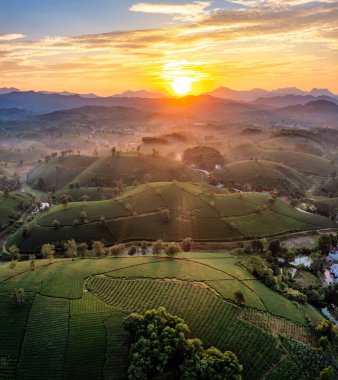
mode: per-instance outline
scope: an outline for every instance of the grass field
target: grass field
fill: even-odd
[[[278,364],[278,369],[284,362],[279,363],[287,351],[278,343],[278,334],[282,333],[309,343],[310,335],[304,316],[310,314],[317,318],[319,314],[313,307],[305,308],[298,307],[279,294],[275,293],[250,275],[245,268],[237,264],[235,257],[227,253],[199,253],[191,252],[174,259],[150,256],[118,258],[63,260],[49,264],[44,259],[34,271],[30,271],[28,262],[20,263],[20,269],[11,275],[7,264],[0,267],[0,317],[7,323],[0,326],[0,338],[3,343],[0,349],[0,378],[6,379],[126,379],[128,338],[122,327],[122,320],[130,312],[165,306],[169,312],[182,316],[189,325],[193,335],[203,340],[205,346],[214,345],[222,350],[233,350],[244,367],[244,379],[261,379]],[[22,307],[14,306],[11,300],[11,294],[16,287],[25,287],[26,299]],[[240,308],[233,303],[233,292],[243,290],[246,305]],[[270,376],[272,380],[279,373],[276,368]]]
[[[15,243],[22,252],[37,252],[43,243],[60,242],[72,238],[79,242],[84,241],[89,242],[99,239],[108,245],[118,241],[145,240],[159,240],[176,241],[189,237],[199,241],[223,241],[240,240],[255,236],[261,237],[334,226],[332,222],[327,218],[298,211],[279,199],[272,208],[267,209],[268,197],[260,193],[228,194],[214,194],[205,191],[203,187],[189,183],[175,183],[161,182],[130,187],[120,196],[111,200],[87,202],[72,202],[67,206],[57,205],[47,212],[41,213],[29,223],[29,235],[24,238],[21,229],[17,230],[7,242],[7,247]],[[61,225],[57,228],[53,224],[56,219]],[[105,218],[104,225],[100,219]],[[81,216],[81,212],[85,212],[85,216]]]

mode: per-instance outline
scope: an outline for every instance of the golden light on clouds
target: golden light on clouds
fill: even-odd
[[[160,76],[164,83],[164,90],[169,93],[173,95],[177,95],[181,96],[191,93],[201,92],[201,90],[206,90],[203,85],[207,78],[209,74],[208,74],[202,70],[207,70],[203,62],[191,62],[184,60],[180,61],[174,61],[168,62],[163,65],[162,70]]]
[[[257,87],[273,88],[295,86],[305,89],[321,86],[338,92],[338,31],[337,27],[338,3],[330,0],[314,2],[306,6],[299,6],[308,0],[292,0],[297,6],[282,6],[284,2],[275,0],[273,7],[257,6],[264,1],[237,0],[248,5],[245,9],[209,12],[208,1],[187,1],[181,6],[157,2],[150,5],[147,1],[133,5],[133,12],[159,13],[173,16],[194,14],[193,22],[168,25],[154,29],[129,30],[87,35],[47,37],[33,40],[18,33],[0,35],[0,87],[11,86],[27,89],[58,91],[93,92],[102,95],[109,95],[126,90],[158,89],[172,95],[185,93],[196,94],[210,90],[214,87],[224,86],[242,89]]]

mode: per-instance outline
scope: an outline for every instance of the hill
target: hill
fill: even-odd
[[[328,101],[333,103],[338,104],[338,99],[328,96],[324,95],[320,96],[306,95],[294,95],[290,94],[288,95],[280,96],[266,97],[262,97],[258,98],[251,103],[254,104],[259,104],[273,107],[280,108],[299,105],[304,105],[310,102],[321,100]]]
[[[243,366],[243,379],[284,379],[291,374],[306,379],[313,379],[318,372],[317,367],[327,362],[318,354],[316,362],[307,364],[306,358],[318,352],[313,348],[313,337],[307,321],[317,324],[321,317],[318,311],[309,305],[298,306],[259,282],[229,254],[189,253],[173,259],[152,256],[71,260],[59,259],[49,265],[47,260],[38,261],[35,271],[30,270],[28,261],[19,263],[12,274],[7,264],[0,268],[1,291],[0,296],[0,319],[7,322],[0,325],[0,338],[7,343],[0,350],[1,363],[0,374],[2,378],[37,379],[127,379],[128,353],[128,337],[123,328],[123,318],[133,311],[143,312],[147,309],[164,306],[169,312],[183,317],[188,324],[194,336],[202,339],[206,346],[214,345],[223,351],[230,350],[234,352]],[[26,298],[22,306],[13,307],[11,296],[16,288],[25,288]],[[308,353],[299,362],[299,368],[287,368],[288,358],[299,351]],[[245,306],[239,307],[233,302],[235,290],[241,290],[245,296]],[[281,346],[277,334],[285,334],[295,340],[288,340],[291,346]],[[282,370],[282,376],[276,376]]]
[[[52,157],[41,163],[27,174],[27,183],[42,190],[47,190],[53,188],[58,189],[64,187],[78,175],[95,161],[94,157],[81,156],[77,155],[68,155],[66,156]]]
[[[11,194],[8,196],[4,196],[4,193],[0,191],[0,231],[4,230],[11,224],[18,220],[26,209],[31,205],[32,201],[30,197],[26,195],[22,194]]]
[[[18,163],[22,160],[24,164],[29,163],[31,164],[34,163],[45,156],[50,153],[50,149],[43,144],[38,142],[30,141],[19,142],[18,144],[11,146],[0,146],[0,160],[12,163]]]
[[[257,191],[267,190],[270,191],[276,189],[279,194],[299,197],[309,185],[309,181],[305,177],[295,170],[283,165],[274,162],[261,160],[250,160],[246,161],[240,161],[225,165],[222,170],[215,170],[212,174],[224,184],[243,189],[249,189]]]
[[[279,114],[305,122],[307,122],[312,125],[317,125],[323,128],[328,127],[337,128],[338,108],[338,104],[333,103],[332,101],[324,100],[316,100],[308,103],[304,105],[296,105],[283,108],[279,109],[278,112]]]
[[[321,145],[310,139],[305,137],[297,136],[283,136],[277,137],[272,136],[272,137],[267,139],[260,142],[260,146],[265,149],[276,150],[284,149],[283,150],[300,152],[303,153],[307,153],[321,156],[324,154],[325,150]]]
[[[315,194],[320,195],[329,196],[329,195],[334,197],[338,196],[338,181],[337,177],[331,177],[333,178],[329,178],[322,183],[317,186],[315,190]]]
[[[248,144],[242,144],[228,149],[225,155],[225,158],[231,161],[239,161],[251,159],[258,159],[271,161],[283,164],[292,168],[306,175],[314,175],[320,177],[325,177],[331,175],[336,170],[336,166],[326,159],[312,154],[287,150],[281,149],[276,150],[270,149],[264,149],[256,145]]]
[[[100,158],[77,156],[56,157],[38,166],[29,173],[27,179],[30,184],[37,186],[41,177],[43,181],[45,190],[53,186],[55,189],[59,189],[70,184],[77,184],[81,187],[109,187],[116,186],[116,182],[121,181],[125,184],[130,185],[136,181],[142,183],[149,181],[162,181],[181,180],[184,178],[187,180],[201,180],[207,178],[204,174],[185,166],[178,162],[162,156],[138,155],[134,153],[123,153],[125,154]]]
[[[189,237],[199,241],[223,241],[242,240],[249,237],[262,237],[334,226],[328,218],[301,212],[279,200],[269,209],[268,204],[268,197],[260,193],[228,194],[213,194],[205,191],[200,186],[189,183],[169,183],[165,182],[141,185],[130,188],[120,196],[111,200],[69,203],[67,207],[56,205],[47,212],[41,213],[28,224],[29,234],[24,237],[21,228],[7,240],[7,247],[15,243],[23,253],[39,251],[42,243],[58,243],[73,238],[79,242],[85,241],[89,243],[94,240],[100,239],[109,245],[117,241],[152,240],[162,239],[168,241],[176,241]]]

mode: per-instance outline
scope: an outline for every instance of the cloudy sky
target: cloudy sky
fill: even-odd
[[[307,0],[207,0],[203,1],[153,0],[134,1],[127,0],[0,0],[0,87],[13,86],[23,89],[59,91],[64,90],[83,93],[94,92],[101,95],[108,95],[126,90],[152,89],[170,92],[172,82],[179,78],[185,78],[192,83],[194,94],[222,86],[240,89],[259,87],[270,89],[295,86],[305,89],[316,87],[327,87],[338,94],[338,1],[328,0],[311,1]]]

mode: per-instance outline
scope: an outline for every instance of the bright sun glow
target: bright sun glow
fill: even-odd
[[[172,88],[175,93],[179,95],[185,95],[189,93],[191,91],[192,87],[192,82],[194,81],[192,78],[188,77],[176,77],[171,83]]]

